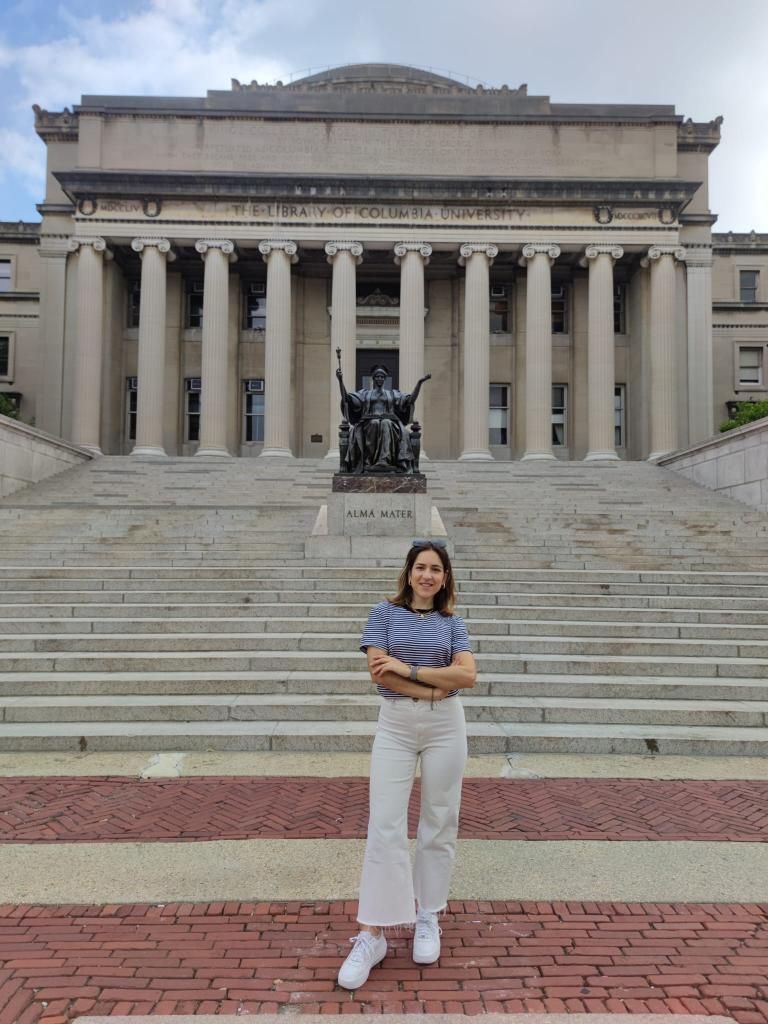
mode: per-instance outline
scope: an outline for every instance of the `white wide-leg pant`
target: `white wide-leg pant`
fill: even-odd
[[[370,783],[370,813],[359,900],[358,922],[382,927],[413,923],[416,918],[416,899],[423,910],[437,912],[445,908],[455,856],[462,779],[467,753],[466,727],[463,707],[457,696],[430,705],[429,701],[405,699],[383,699],[373,746]],[[421,758],[421,805],[414,864],[411,868],[407,831],[407,809],[418,759]]]

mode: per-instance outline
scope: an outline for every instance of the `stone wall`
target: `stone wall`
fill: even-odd
[[[768,418],[763,418],[740,428],[729,431],[660,460],[658,464],[681,474],[699,484],[727,495],[762,511],[768,511]]]
[[[29,485],[90,460],[91,456],[68,443],[4,416],[0,415],[0,497],[5,497]]]

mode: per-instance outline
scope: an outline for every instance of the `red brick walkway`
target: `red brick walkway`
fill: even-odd
[[[367,780],[356,778],[248,778],[212,777],[151,781],[103,777],[95,778],[9,778],[0,780],[0,842],[105,841],[170,841],[254,838],[355,838],[364,836],[367,822]],[[462,838],[540,840],[584,839],[595,840],[651,840],[768,841],[768,781],[674,781],[595,779],[490,780],[469,778],[464,784],[460,832]],[[414,829],[419,787],[417,783],[411,806],[411,824]]]
[[[389,954],[364,987],[353,994],[336,988],[336,972],[354,929],[354,902],[296,903],[0,907],[0,1024],[62,1024],[81,1014],[288,1012],[670,1012],[732,1015],[741,1024],[764,1024],[768,1019],[768,905],[674,905],[598,903],[451,903],[443,923],[443,954],[438,964],[420,968],[411,962],[406,935],[391,940]]]

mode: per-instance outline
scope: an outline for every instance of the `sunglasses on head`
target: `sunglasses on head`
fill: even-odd
[[[431,540],[422,538],[412,540],[411,549],[428,548],[436,548],[447,549],[447,541],[440,539]]]

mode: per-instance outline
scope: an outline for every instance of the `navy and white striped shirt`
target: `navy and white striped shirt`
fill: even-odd
[[[360,640],[360,650],[366,653],[369,646],[380,648],[404,663],[421,667],[449,667],[457,653],[472,650],[464,620],[456,615],[444,616],[437,612],[430,612],[423,617],[405,608],[394,605],[385,600],[373,606]],[[387,698],[399,698],[404,696],[379,684],[377,688],[380,695]],[[455,695],[459,690],[451,690],[447,696]]]

